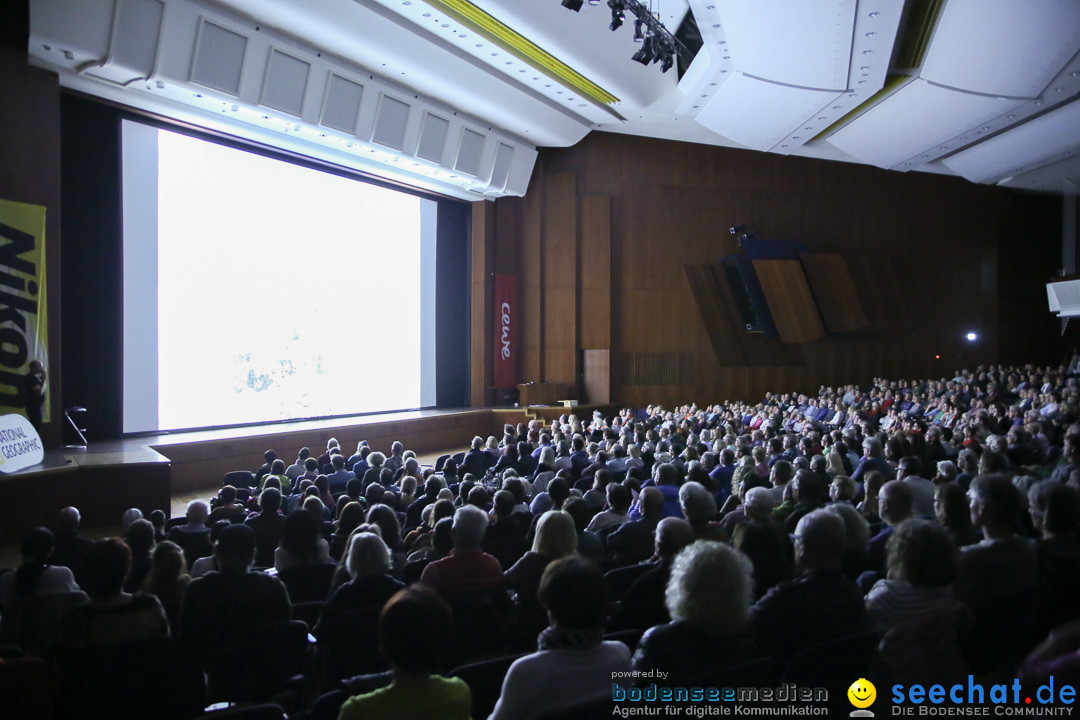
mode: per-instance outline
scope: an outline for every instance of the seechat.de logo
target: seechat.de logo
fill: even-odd
[[[874,717],[874,713],[866,709],[873,704],[876,698],[876,688],[871,682],[864,678],[860,678],[853,683],[848,689],[847,694],[849,701],[857,709],[850,713],[850,717]]]

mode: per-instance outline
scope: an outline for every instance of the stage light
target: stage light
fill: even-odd
[[[978,338],[977,333],[973,332],[968,332],[965,336],[966,340],[970,342],[975,342]]]
[[[644,22],[640,18],[636,19],[634,24],[635,28],[634,41],[637,42],[643,42],[645,38],[643,31]]]
[[[737,225],[729,228],[729,234],[736,235],[745,231],[746,229],[746,225]]]
[[[584,0],[562,0],[562,6],[567,8],[576,12],[580,11]]]

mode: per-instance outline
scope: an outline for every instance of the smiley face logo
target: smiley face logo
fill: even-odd
[[[876,698],[876,688],[872,683],[864,678],[860,678],[849,687],[847,694],[849,700],[854,707],[862,709],[866,708],[873,704]]]

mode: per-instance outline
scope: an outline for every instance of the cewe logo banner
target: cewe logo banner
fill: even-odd
[[[45,207],[0,199],[0,411],[24,412],[26,407],[26,392],[24,381],[30,359],[39,359],[48,367],[45,265]],[[43,407],[44,421],[49,421],[49,403]]]
[[[494,388],[516,388],[518,355],[517,340],[518,311],[517,294],[517,279],[516,275],[495,274],[494,303]]]
[[[44,450],[39,435],[26,417],[16,414],[0,415],[0,473],[12,473],[43,462]]]

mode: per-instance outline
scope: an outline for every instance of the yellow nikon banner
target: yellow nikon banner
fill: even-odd
[[[45,207],[0,199],[0,413],[15,412],[25,415],[27,390],[25,381],[30,361],[37,359],[47,365],[47,329],[45,255]],[[43,410],[45,422],[50,420],[47,401]]]

